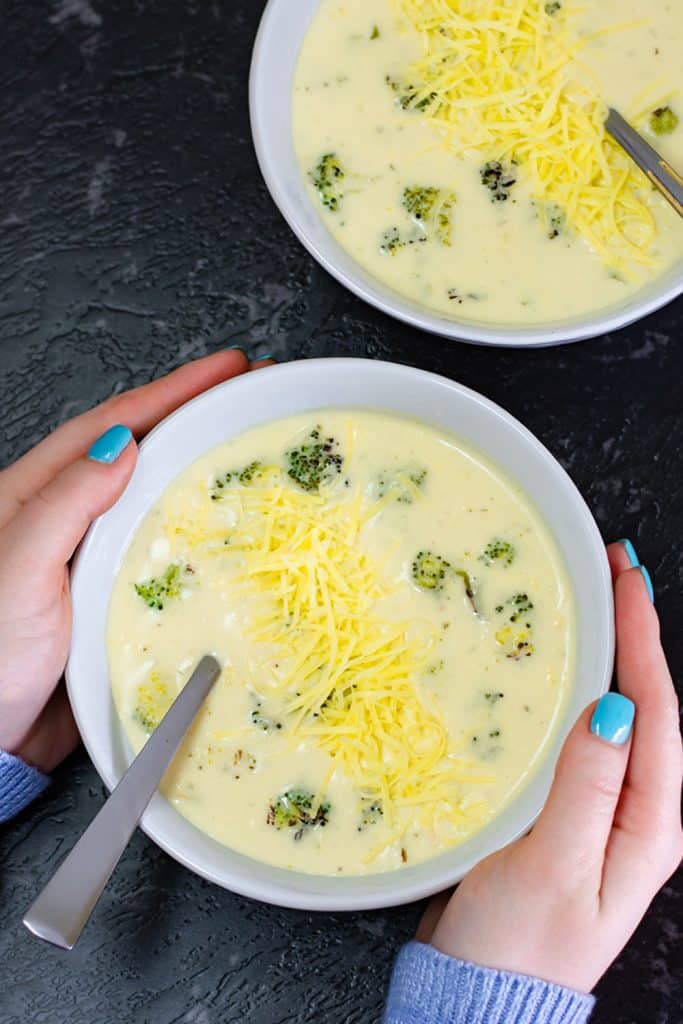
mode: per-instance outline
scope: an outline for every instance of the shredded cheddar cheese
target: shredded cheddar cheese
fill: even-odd
[[[511,161],[527,178],[542,218],[547,219],[559,207],[568,227],[580,235],[615,273],[631,277],[634,264],[652,265],[656,224],[647,200],[653,192],[644,175],[605,131],[606,109],[592,74],[576,57],[586,40],[572,36],[567,4],[548,4],[543,0],[394,0],[407,26],[420,34],[423,53],[405,73],[410,84],[409,106],[440,132],[447,146],[455,153],[478,151],[484,160]]]
[[[168,518],[168,537],[236,560],[232,580],[244,600],[251,600],[258,612],[251,616],[250,638],[260,644],[272,685],[286,701],[293,744],[309,739],[333,757],[333,767],[316,794],[316,807],[323,798],[326,785],[336,767],[343,769],[365,798],[380,799],[385,823],[393,827],[401,808],[409,808],[424,824],[439,828],[446,822],[457,829],[458,822],[471,824],[482,812],[483,802],[463,802],[461,785],[472,771],[468,762],[453,752],[441,712],[418,687],[418,678],[427,665],[434,640],[432,627],[425,623],[394,621],[378,613],[377,604],[392,590],[359,542],[360,531],[376,509],[364,507],[361,494],[323,487],[318,493],[305,492],[292,485],[281,471],[272,469],[248,487],[237,487],[224,493],[219,508],[203,506],[182,519]],[[231,526],[222,530],[216,528],[216,516],[227,516]]]

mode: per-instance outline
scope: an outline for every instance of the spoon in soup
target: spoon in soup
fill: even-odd
[[[631,125],[614,108],[609,108],[605,126],[608,132],[630,156],[673,207],[679,215],[683,216],[683,179]]]
[[[221,672],[219,662],[212,655],[204,655],[157,728],[133,761],[103,806],[23,918],[23,923],[36,936],[65,949],[71,949],[77,940],[168,766],[202,704]]]

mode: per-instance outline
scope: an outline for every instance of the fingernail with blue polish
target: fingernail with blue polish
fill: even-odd
[[[625,538],[619,541],[623,546],[629,560],[631,567],[636,567],[640,565],[639,559],[631,541]]]
[[[648,571],[645,566],[640,565],[639,567],[647,588],[648,593],[651,601],[654,603],[654,590],[652,580],[650,575]]]
[[[593,713],[590,724],[590,731],[599,738],[612,744],[620,746],[626,743],[631,734],[635,711],[635,705],[631,700],[616,692],[608,692],[600,698]]]
[[[236,345],[227,346],[226,350],[230,351],[231,350],[236,350],[241,352],[246,355],[244,348],[240,345],[238,344],[234,344]]]
[[[122,453],[132,439],[132,432],[128,427],[121,425],[115,425],[109,429],[97,439],[88,451],[88,457],[94,461],[107,464],[113,463]]]
[[[260,354],[254,358],[259,361],[264,360],[272,360],[277,359],[275,355],[271,353],[266,354]]]

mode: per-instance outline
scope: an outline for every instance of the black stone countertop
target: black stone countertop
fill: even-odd
[[[683,418],[683,303],[676,302],[633,327],[593,341],[532,352],[483,349],[436,339],[395,322],[353,297],[321,270],[291,235],[265,190],[251,149],[247,109],[247,76],[250,50],[262,4],[234,0],[4,0],[0,72],[0,408],[0,463],[12,460],[64,419],[121,390],[164,372],[182,361],[239,341],[252,356],[273,351],[279,359],[352,354],[413,364],[453,377],[500,403],[533,430],[565,466],[586,497],[606,538],[631,537],[652,573],[665,640],[675,676],[683,670],[681,525]],[[138,833],[77,948],[68,955],[31,939],[19,925],[21,914],[102,802],[105,790],[82,751],[58,771],[50,791],[0,834],[0,1024],[112,1024],[116,1022],[179,1024],[336,1024],[377,1021],[394,952],[412,933],[421,908],[415,906],[346,916],[290,912],[243,899],[192,876]],[[600,985],[595,1024],[677,1024],[682,1020],[683,988],[679,958],[683,891],[680,877],[661,892],[636,935]]]

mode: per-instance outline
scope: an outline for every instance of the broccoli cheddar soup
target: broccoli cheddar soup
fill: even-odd
[[[293,79],[292,126],[295,153],[312,200],[332,235],[367,272],[410,300],[460,320],[513,324],[555,321],[618,304],[683,261],[683,225],[679,217],[603,128],[608,104],[617,108],[683,174],[683,3],[679,0],[378,0],[321,0],[302,44]]]
[[[162,782],[164,795],[197,827],[235,850],[273,864],[312,873],[351,874],[391,870],[427,859],[481,829],[525,782],[551,736],[571,682],[575,623],[570,588],[552,537],[523,493],[494,466],[456,439],[417,422],[363,410],[329,410],[261,425],[211,451],[181,473],[142,522],[121,565],[111,600],[108,643],[114,700],[134,750],[144,745],[204,652],[215,653],[224,669]]]

